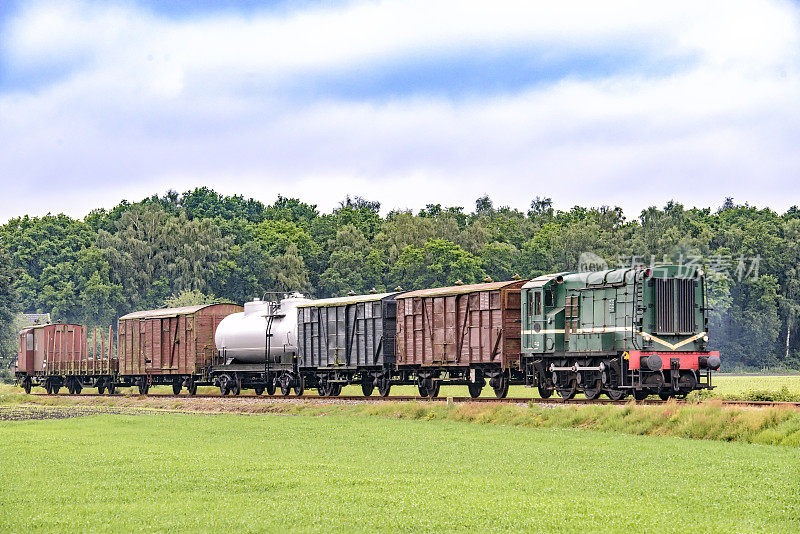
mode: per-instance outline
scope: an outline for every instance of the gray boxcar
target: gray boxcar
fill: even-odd
[[[298,307],[298,363],[309,385],[316,384],[320,395],[339,395],[344,384],[361,383],[364,395],[370,395],[376,385],[381,395],[388,396],[391,376],[395,361],[396,310],[395,293],[382,293],[316,300]]]

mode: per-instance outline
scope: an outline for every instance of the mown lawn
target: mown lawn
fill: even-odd
[[[309,416],[164,415],[120,416],[102,415],[75,419],[0,423],[0,531],[292,531],[516,531],[605,532],[770,531],[797,532],[800,528],[800,450],[795,448],[638,436],[580,430],[516,428],[436,420],[426,421],[360,416]]]

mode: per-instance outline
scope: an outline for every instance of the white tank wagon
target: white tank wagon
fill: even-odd
[[[232,314],[224,318],[217,329],[215,337],[219,365],[214,368],[215,382],[223,394],[238,394],[242,387],[252,387],[258,395],[266,390],[269,395],[274,394],[277,387],[287,396],[293,388],[298,396],[304,389],[302,378],[297,368],[297,306],[312,301],[297,292],[275,301],[257,299],[244,304],[244,311]]]

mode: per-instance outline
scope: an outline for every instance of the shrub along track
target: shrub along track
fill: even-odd
[[[185,398],[244,399],[258,399],[264,401],[322,401],[379,402],[410,401],[435,403],[439,402],[458,403],[495,403],[559,405],[563,406],[576,405],[626,405],[631,404],[647,406],[658,406],[672,403],[693,405],[698,402],[679,399],[662,400],[658,399],[646,399],[638,401],[631,398],[618,400],[604,399],[597,399],[593,400],[577,398],[566,400],[559,398],[551,398],[547,399],[524,397],[509,397],[500,399],[495,397],[438,397],[434,398],[414,396],[396,396],[382,397],[378,396],[342,395],[331,397],[324,397],[316,395],[310,395],[294,396],[242,394],[237,396],[224,396],[220,394],[204,394],[191,397],[187,395],[176,395],[165,393],[152,393],[146,396],[128,395],[114,395],[113,398],[138,398],[145,397],[181,399]],[[734,400],[721,400],[713,399],[724,406],[737,407],[783,407],[800,409],[800,402],[762,401]],[[96,392],[77,395],[65,395],[49,396],[42,394],[37,394],[44,397],[78,399],[84,397],[100,397]]]

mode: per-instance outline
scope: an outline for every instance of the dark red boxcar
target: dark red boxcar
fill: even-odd
[[[191,378],[191,382],[203,380],[208,369],[212,364],[216,349],[214,338],[217,327],[225,316],[243,311],[243,306],[225,303],[134,312],[120,318],[118,325],[118,341],[119,373],[121,377],[136,381],[143,393],[147,391],[148,386],[153,383],[172,384],[178,391],[185,380]],[[192,384],[185,384],[191,389]]]
[[[476,372],[500,381],[492,383],[498,395],[504,396],[510,379],[519,366],[521,340],[520,290],[525,281],[519,280],[447,287],[409,292],[397,295],[397,364],[399,369],[408,368],[419,369],[421,390],[435,388],[430,378],[444,382],[443,372],[450,378],[460,378],[477,386],[477,393],[482,385],[476,377]],[[439,372],[430,375],[425,389],[426,369]]]

